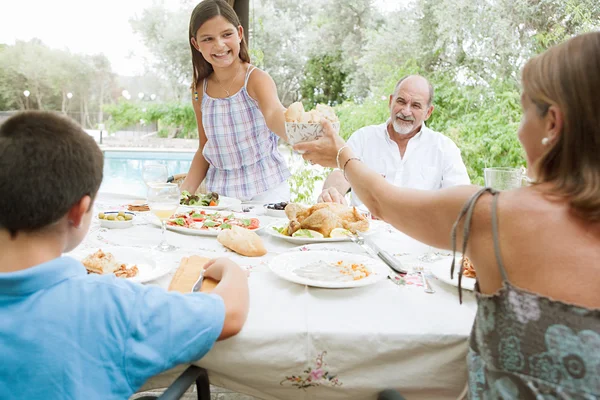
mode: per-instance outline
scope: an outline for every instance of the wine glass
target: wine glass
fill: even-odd
[[[177,209],[180,203],[180,191],[178,185],[173,183],[158,183],[156,184],[150,184],[148,190],[148,205],[152,213],[158,217],[161,221],[162,229],[162,238],[161,243],[155,248],[160,251],[174,251],[177,247],[170,245],[166,240],[166,225],[167,221]]]
[[[147,186],[154,184],[166,183],[168,178],[168,171],[166,166],[161,164],[155,163],[144,165],[142,172],[142,177]]]

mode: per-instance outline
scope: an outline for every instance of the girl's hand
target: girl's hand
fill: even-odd
[[[293,149],[300,152],[304,150],[303,158],[311,163],[327,167],[337,168],[337,162],[336,158],[339,149],[345,145],[345,141],[336,133],[330,121],[324,119],[320,122],[323,126],[323,137],[317,139],[312,141],[299,143],[294,146]]]

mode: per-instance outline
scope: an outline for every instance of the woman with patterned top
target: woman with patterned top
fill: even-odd
[[[305,151],[304,158],[329,167],[336,166],[336,154],[350,184],[373,214],[420,241],[438,248],[456,249],[456,242],[473,263],[477,278],[476,295],[478,307],[468,349],[469,394],[471,399],[600,399],[600,100],[600,31],[575,37],[530,60],[522,71],[522,96],[523,118],[517,134],[525,150],[532,185],[502,192],[487,188],[459,186],[433,192],[396,188],[361,162],[327,124],[324,137],[317,141],[295,145],[296,149]],[[388,392],[380,398],[391,398]]]
[[[180,188],[193,194],[204,179],[209,191],[244,200],[277,202],[289,200],[290,192],[286,179],[291,175],[277,147],[279,138],[286,140],[284,115],[285,109],[279,100],[274,82],[268,74],[251,65],[242,27],[234,10],[224,0],[204,0],[196,6],[191,15],[189,31],[193,68],[192,100],[197,121],[200,144],[187,176]]]

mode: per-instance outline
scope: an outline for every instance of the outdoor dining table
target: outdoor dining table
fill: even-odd
[[[151,222],[153,215],[146,213],[136,215],[134,226],[127,229],[101,229],[96,218],[82,244],[76,249],[79,253],[109,246],[124,246],[142,249],[168,272],[160,278],[148,283],[167,288],[182,258],[194,254],[206,257],[230,257],[249,271],[250,307],[247,322],[239,334],[227,340],[216,343],[211,351],[196,364],[208,370],[212,384],[265,399],[375,399],[377,393],[386,388],[396,388],[408,399],[455,399],[465,386],[467,379],[466,360],[467,342],[476,311],[476,303],[472,292],[463,292],[463,303],[459,304],[457,289],[426,274],[436,293],[426,293],[419,275],[410,268],[419,264],[428,267],[418,257],[430,249],[379,220],[378,229],[370,238],[382,248],[397,257],[411,272],[397,284],[387,278],[369,286],[347,289],[329,289],[306,286],[281,279],[270,270],[269,263],[276,255],[286,252],[334,251],[367,254],[362,248],[351,242],[297,245],[260,232],[268,253],[262,257],[243,257],[226,249],[213,237],[187,235],[168,231],[167,240],[178,247],[177,251],[161,253],[150,249],[160,242],[161,229]],[[94,212],[118,209],[132,200],[127,195],[99,194]],[[165,387],[178,371],[170,371],[149,380],[143,389]],[[256,204],[248,214],[262,215],[264,209]]]

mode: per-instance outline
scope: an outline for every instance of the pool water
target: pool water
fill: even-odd
[[[121,151],[104,151],[104,175],[103,182],[100,189],[100,192],[126,194],[144,197],[146,196],[146,186],[142,178],[142,172],[144,165],[160,163],[167,166],[169,175],[188,172],[195,152],[157,152]]]

